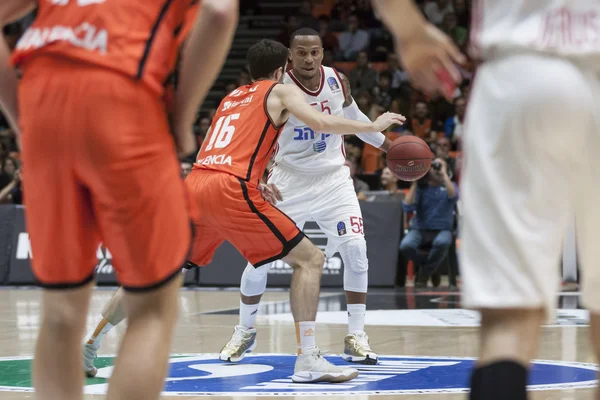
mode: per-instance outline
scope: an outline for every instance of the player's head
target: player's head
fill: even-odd
[[[267,39],[263,39],[249,48],[247,55],[247,61],[251,77],[254,81],[264,79],[281,80],[286,69],[288,58],[288,50],[282,43]]]
[[[290,57],[294,74],[301,78],[310,79],[319,73],[323,58],[323,44],[318,32],[309,28],[302,28],[292,33],[290,37]]]

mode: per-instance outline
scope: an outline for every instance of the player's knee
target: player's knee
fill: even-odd
[[[368,263],[366,242],[362,237],[361,239],[351,240],[344,243],[339,246],[338,250],[340,253],[346,269],[350,269],[356,273],[367,273],[368,269]]]
[[[270,268],[271,264],[266,264],[255,268],[252,264],[248,263],[243,273],[240,288],[242,295],[249,297],[261,295],[263,294],[266,288],[267,280],[267,275]]]

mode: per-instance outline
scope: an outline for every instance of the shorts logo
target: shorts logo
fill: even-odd
[[[217,354],[177,355],[171,358],[169,372],[164,390],[166,396],[277,396],[311,396],[319,398],[334,395],[341,396],[379,394],[394,395],[407,394],[468,393],[468,383],[474,364],[474,359],[437,357],[380,356],[380,363],[374,366],[352,365],[360,370],[359,378],[342,384],[321,384],[317,385],[295,384],[291,381],[296,357],[288,354],[249,354],[240,364],[230,365],[220,362]],[[596,382],[596,364],[591,364],[549,361],[538,361],[533,363],[530,380],[529,390],[557,390],[595,387]],[[23,392],[33,392],[31,377],[31,359],[22,357],[0,359],[0,391]],[[114,357],[98,357],[95,362],[99,373],[94,379],[88,379],[84,390],[86,394],[106,395],[107,381],[112,371]],[[327,356],[328,360],[337,366],[350,365],[337,356]]]
[[[338,235],[341,236],[345,235],[347,233],[346,228],[345,222],[341,221],[339,223],[338,221],[337,227]]]
[[[340,89],[340,87],[337,81],[334,77],[329,77],[327,81],[329,86],[332,91],[335,91]]]

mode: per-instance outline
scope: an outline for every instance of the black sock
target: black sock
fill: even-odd
[[[527,396],[526,389],[528,372],[526,367],[513,361],[498,361],[475,369],[471,378],[471,387],[470,400],[526,400]]]

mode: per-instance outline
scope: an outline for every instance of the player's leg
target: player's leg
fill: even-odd
[[[295,321],[299,352],[294,375],[292,379],[297,382],[344,381],[351,379],[358,375],[358,371],[333,366],[324,359],[315,344],[315,322],[320,289],[320,281],[324,259],[322,253],[309,241],[288,216],[264,200],[257,188],[241,180],[237,180],[237,192],[233,181],[223,185],[226,190],[222,190],[222,204],[226,204],[228,211],[228,219],[222,219],[218,222],[224,238],[234,245],[253,266],[259,267],[281,258],[294,269],[292,277],[290,296],[291,306]],[[222,179],[232,179],[226,176]]]
[[[343,167],[339,172],[331,176],[330,181],[322,185],[322,190],[315,202],[314,206],[317,211],[315,218],[322,230],[327,234],[328,244],[326,251],[327,256],[332,256],[335,252],[339,252],[344,264],[344,274],[343,281],[347,304],[348,326],[348,333],[344,339],[344,358],[348,361],[370,364],[377,364],[378,355],[370,348],[368,336],[365,332],[365,321],[368,284],[368,271],[369,267],[362,215],[360,207],[347,167]]]
[[[102,318],[91,332],[87,335],[82,349],[83,357],[83,366],[86,376],[93,377],[97,374],[97,370],[94,365],[94,361],[97,356],[97,352],[105,335],[114,327],[126,318],[126,314],[124,304],[124,292],[123,288],[119,288],[113,295],[104,307],[101,313]]]
[[[80,343],[83,336],[96,259],[95,254],[99,241],[88,190],[80,185],[73,171],[76,165],[73,161],[75,150],[70,146],[83,130],[78,107],[81,102],[78,89],[74,93],[73,89],[83,78],[72,71],[72,65],[62,65],[53,69],[53,64],[45,60],[43,65],[32,63],[28,72],[21,82],[19,90],[20,123],[23,131],[23,162],[27,165],[23,173],[27,225],[33,253],[35,257],[32,261],[33,272],[44,289],[41,308],[40,325],[33,364],[33,381],[37,400],[79,399],[83,397],[83,375],[81,371]],[[48,79],[51,74],[55,79]]]
[[[462,180],[461,195],[464,207],[461,248],[461,267],[463,279],[463,303],[466,307],[480,309],[482,313],[479,359],[471,381],[471,399],[525,399],[529,362],[536,352],[542,319],[552,313],[559,284],[558,270],[562,240],[572,216],[573,176],[579,151],[584,147],[582,120],[586,119],[585,103],[579,95],[587,90],[579,84],[581,74],[572,64],[560,60],[531,55],[491,61],[480,68],[472,96],[467,122],[465,171]],[[562,81],[547,85],[551,76],[562,76]],[[560,121],[550,121],[547,116],[561,112]],[[540,140],[540,131],[545,136]]]
[[[221,361],[239,362],[244,358],[245,354],[256,349],[256,334],[255,323],[262,296],[266,289],[268,273],[273,263],[269,263],[256,268],[249,262],[242,275],[240,286],[240,296],[239,323],[235,328],[231,338],[220,351],[220,357]],[[311,201],[307,198],[308,190],[303,190],[302,179],[293,176],[290,172],[279,169],[272,172],[268,183],[277,185],[282,194],[283,200],[277,203],[277,207],[291,218],[302,231],[307,216],[308,209],[306,205]]]
[[[125,308],[129,320],[108,389],[108,398],[133,400],[138,399],[150,400],[159,398],[166,373],[174,326],[178,315],[178,289],[181,283],[181,268],[189,251],[192,239],[187,195],[180,177],[179,165],[162,104],[142,86],[116,74],[98,73],[92,80],[97,87],[97,106],[93,109],[94,117],[79,159],[79,176],[90,188],[93,194],[94,213],[99,223],[104,242],[113,256],[113,262],[119,281],[126,289]]]

